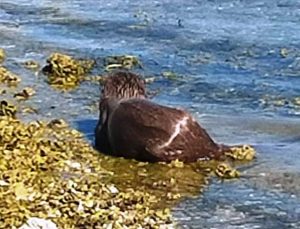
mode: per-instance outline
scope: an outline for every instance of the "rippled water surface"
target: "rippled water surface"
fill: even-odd
[[[6,50],[8,58],[5,65],[22,76],[22,84],[32,86],[38,91],[39,96],[33,97],[28,103],[39,108],[39,113],[36,118],[63,117],[71,122],[91,139],[94,126],[98,116],[97,112],[89,109],[91,105],[96,104],[99,96],[99,87],[95,84],[85,82],[75,91],[64,93],[54,90],[44,83],[44,79],[42,75],[35,76],[21,66],[21,62],[30,59],[38,60],[42,66],[50,53],[57,51],[98,60],[108,55],[129,54],[139,56],[143,64],[143,69],[137,70],[143,75],[156,77],[155,82],[149,86],[151,90],[160,92],[153,98],[157,103],[182,107],[192,112],[195,116],[216,140],[229,144],[238,144],[249,143],[255,146],[258,152],[258,157],[256,161],[247,166],[240,166],[244,176],[238,181],[222,182],[215,178],[200,197],[184,200],[174,210],[174,214],[180,225],[185,228],[300,228],[300,101],[300,2],[292,0],[229,0],[143,1],[45,0],[0,0],[0,46]],[[173,71],[179,76],[175,79],[167,79],[160,74],[165,71]],[[94,74],[101,74],[103,70],[99,67],[94,70]]]

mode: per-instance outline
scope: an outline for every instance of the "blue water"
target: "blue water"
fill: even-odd
[[[258,152],[258,159],[248,168],[242,168],[244,177],[237,181],[222,183],[215,180],[199,198],[184,201],[173,210],[179,224],[186,228],[300,228],[300,153],[300,106],[293,102],[295,97],[300,97],[300,2],[295,0],[204,0],[200,1],[190,0],[140,1],[48,0],[0,0],[0,46],[7,51],[7,60],[5,65],[22,76],[22,85],[34,86],[39,95],[26,103],[39,108],[39,113],[32,118],[62,117],[74,123],[76,127],[85,132],[88,138],[92,139],[93,127],[98,117],[97,112],[89,109],[91,105],[96,104],[99,96],[99,89],[97,85],[87,82],[83,83],[78,90],[66,94],[52,89],[45,83],[42,75],[34,76],[31,71],[24,70],[20,63],[25,60],[32,59],[39,61],[42,66],[50,53],[56,51],[68,53],[80,57],[94,58],[100,63],[102,58],[108,55],[129,54],[139,56],[144,68],[136,70],[144,76],[153,76],[157,79],[149,86],[150,90],[160,92],[152,99],[159,103],[188,109],[195,116],[216,140],[229,144],[249,143],[254,145]],[[165,71],[174,71],[178,77],[174,80],[166,79],[160,74]],[[100,65],[92,73],[101,74],[103,70]],[[280,55],[283,48],[287,49],[287,56]]]

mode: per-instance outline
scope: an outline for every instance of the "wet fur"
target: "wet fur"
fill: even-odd
[[[118,71],[110,74],[107,78],[104,86],[101,93],[101,100],[107,98],[127,99],[132,98],[146,98],[146,94],[145,85],[144,81],[139,78],[139,76],[133,73],[126,71]]]
[[[170,161],[176,159],[186,162],[192,162],[201,159],[220,159],[225,151],[229,151],[229,147],[216,144],[207,133],[190,114],[182,110],[159,105],[146,99],[146,92],[144,82],[135,74],[128,72],[116,72],[108,76],[102,91],[100,101],[100,117],[95,131],[96,139],[95,145],[98,150],[104,153],[127,158],[133,158],[138,160],[154,162],[159,161]]]

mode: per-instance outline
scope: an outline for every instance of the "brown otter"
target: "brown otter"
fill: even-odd
[[[133,98],[139,98],[141,99],[146,98],[146,93],[144,81],[140,79],[138,75],[125,71],[116,71],[109,74],[105,81],[105,83],[101,92],[100,102],[99,106],[100,114],[98,122],[95,131],[95,147],[100,151],[106,154],[113,154],[108,137],[108,131],[107,120],[108,122],[107,107],[108,103],[104,101],[111,99],[117,99],[119,100]]]
[[[137,75],[129,72],[115,72],[108,77],[104,85],[101,96],[100,107],[100,119],[95,131],[96,139],[95,145],[98,150],[107,154],[144,161],[154,162],[159,161],[169,161],[177,159],[186,162],[192,162],[198,160],[220,158],[228,148],[215,143],[207,133],[190,114],[183,110],[159,105],[146,99],[146,95],[144,83]]]

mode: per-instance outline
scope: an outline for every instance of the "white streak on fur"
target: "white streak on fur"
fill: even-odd
[[[183,127],[186,127],[187,123],[187,121],[189,118],[188,116],[184,116],[181,120],[179,120],[175,126],[175,129],[173,133],[168,140],[168,141],[158,147],[161,149],[170,145],[176,137],[180,132]]]

